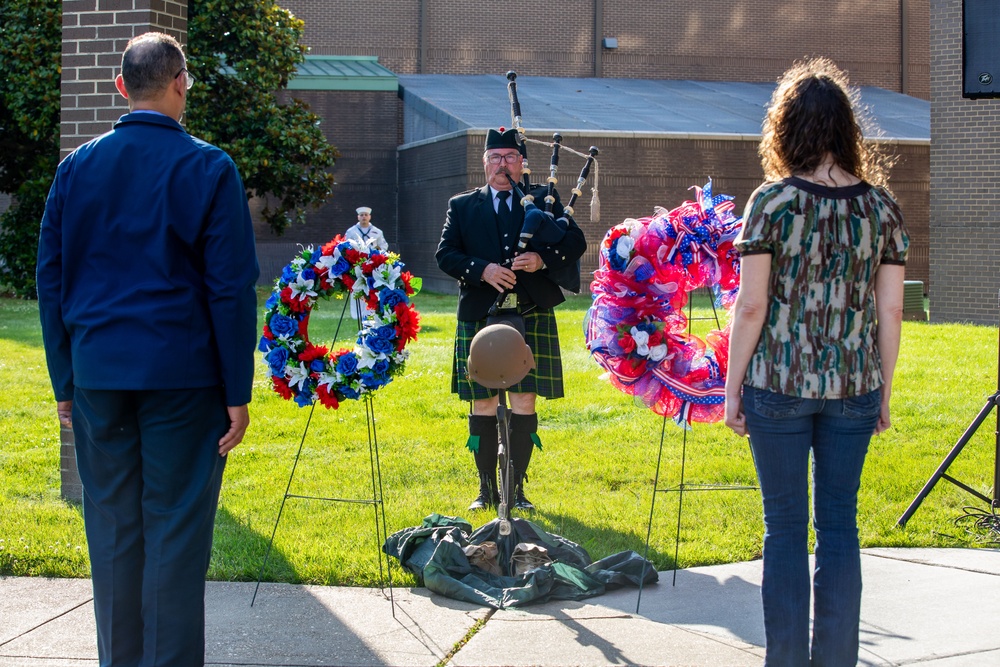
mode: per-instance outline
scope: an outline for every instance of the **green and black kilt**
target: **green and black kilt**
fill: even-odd
[[[520,382],[506,390],[511,393],[534,393],[548,399],[561,398],[564,394],[560,352],[556,320],[553,309],[536,308],[523,316],[525,323],[526,341],[532,352],[536,367]],[[467,371],[467,361],[472,340],[477,332],[486,325],[486,319],[478,321],[458,321],[456,330],[451,389],[466,401],[490,398],[497,395],[498,390],[485,388],[469,379]]]

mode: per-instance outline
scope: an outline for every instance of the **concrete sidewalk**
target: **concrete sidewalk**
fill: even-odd
[[[262,584],[253,608],[250,604],[255,584],[208,582],[207,664],[238,666],[344,666],[603,665],[758,666],[762,664],[764,636],[759,594],[761,565],[758,561],[685,570],[662,573],[658,584],[644,588],[637,614],[638,589],[621,589],[581,602],[554,601],[518,609],[495,611],[442,597],[421,588],[393,590],[391,603],[388,590]],[[861,664],[945,667],[1000,665],[1000,551],[961,549],[866,549],[862,556],[865,583],[861,625]],[[0,577],[0,667],[95,667],[97,663],[90,581]]]

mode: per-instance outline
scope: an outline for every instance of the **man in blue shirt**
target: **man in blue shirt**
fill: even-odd
[[[148,33],[131,40],[123,53],[122,71],[114,83],[130,107],[109,132],[81,146],[59,165],[47,202],[39,239],[37,285],[45,351],[61,424],[74,427],[77,457],[84,490],[84,517],[91,563],[100,665],[202,665],[204,661],[204,593],[215,515],[227,453],[241,442],[248,426],[256,332],[255,282],[259,274],[251,220],[243,184],[234,162],[221,150],[188,135],[179,123],[193,79],[178,41],[161,33]]]

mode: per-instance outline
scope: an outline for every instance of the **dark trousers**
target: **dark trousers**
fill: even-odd
[[[218,441],[228,428],[229,421],[221,388],[148,391],[75,389],[73,416],[77,458],[84,489],[84,518],[91,564],[100,663],[102,667],[200,666],[204,664],[205,635],[204,600],[206,574],[210,557],[214,522],[225,462],[218,452]]]

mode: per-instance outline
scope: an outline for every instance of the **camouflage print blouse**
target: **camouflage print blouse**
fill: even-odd
[[[875,276],[880,264],[904,264],[909,240],[898,205],[886,190],[865,183],[833,189],[794,177],[761,185],[751,197],[744,212],[744,227],[735,245],[742,255],[771,253],[768,315],[756,350],[750,362],[744,384],[778,393],[806,398],[836,399],[868,393],[882,386],[881,363],[876,345]]]

